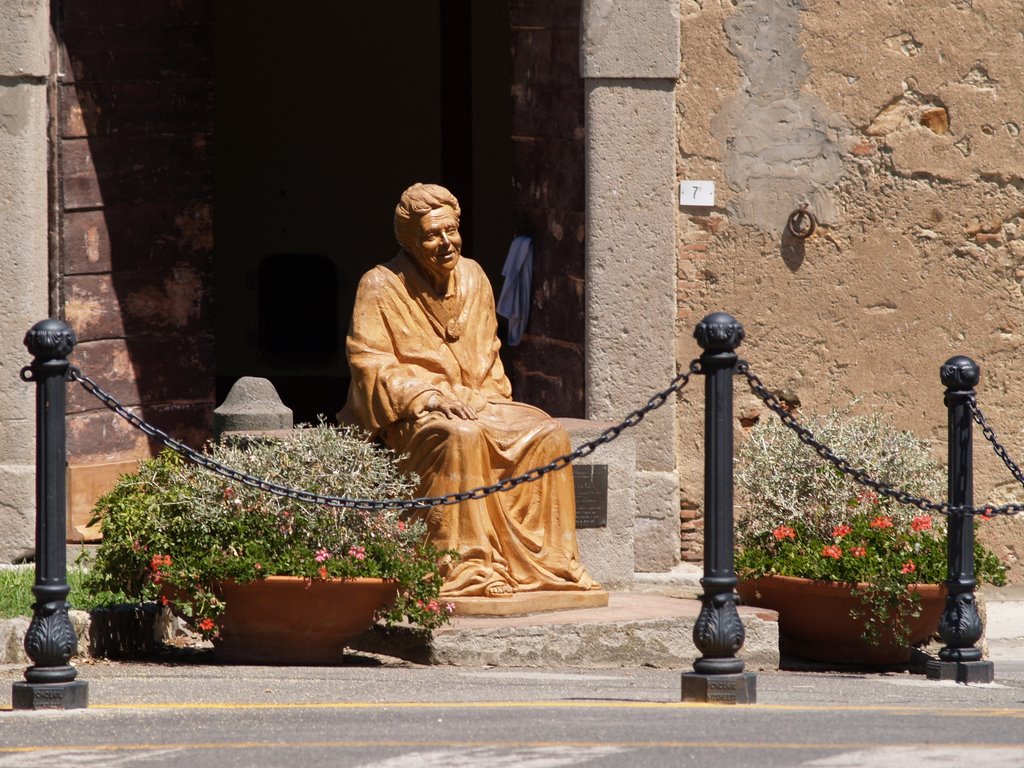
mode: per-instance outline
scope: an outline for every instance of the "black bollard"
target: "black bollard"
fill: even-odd
[[[70,709],[88,707],[88,684],[74,679],[78,672],[68,662],[77,645],[77,638],[68,615],[66,569],[66,530],[65,435],[66,377],[70,364],[67,358],[76,343],[75,334],[69,326],[59,320],[49,319],[35,324],[26,334],[25,345],[34,358],[31,365],[22,370],[22,378],[37,384],[36,435],[37,449],[36,472],[36,580],[32,590],[36,600],[33,606],[33,616],[25,638],[25,651],[34,664],[24,671],[25,682],[13,683],[12,704],[14,709]]]
[[[722,311],[706,316],[696,327],[694,335],[703,351],[699,361],[706,380],[705,409],[705,533],[702,607],[693,631],[694,643],[702,655],[693,664],[694,672],[682,674],[682,700],[717,703],[756,703],[756,675],[744,671],[744,661],[736,656],[745,641],[745,631],[737,610],[733,517],[733,378],[737,361],[736,349],[744,337],[743,326],[734,318]]]
[[[994,668],[992,662],[982,660],[982,651],[974,645],[982,636],[982,625],[975,598],[974,556],[972,412],[969,405],[975,398],[975,388],[980,378],[980,369],[974,361],[964,356],[956,356],[945,362],[940,369],[940,378],[946,389],[944,400],[948,410],[948,502],[951,508],[948,523],[946,602],[939,624],[939,635],[946,645],[939,652],[939,659],[928,662],[926,672],[928,679],[953,680],[963,683],[988,683],[994,681]]]

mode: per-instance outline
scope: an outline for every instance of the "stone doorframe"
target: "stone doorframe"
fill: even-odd
[[[674,91],[680,68],[678,0],[583,0],[581,32],[581,72],[586,84],[586,407],[588,419],[613,420],[644,403],[651,392],[664,387],[675,373],[674,336],[675,300],[675,130]],[[16,371],[27,358],[21,343],[26,328],[49,314],[47,84],[51,76],[49,0],[0,0],[0,194],[6,202],[0,209],[0,257],[7,267],[5,289],[0,296],[0,357],[7,372]],[[636,570],[664,571],[679,561],[678,484],[675,407],[671,401],[643,421],[636,431],[638,479],[635,531]],[[14,375],[0,376],[0,518],[4,520],[0,560],[21,556],[33,530],[34,459],[33,391]]]
[[[676,373],[675,340],[676,296],[676,148],[675,91],[680,69],[680,17],[678,0],[583,0],[581,27],[581,73],[585,83],[586,150],[586,414],[589,419],[618,421],[626,413],[646,403],[651,394],[666,387]],[[634,528],[635,571],[662,572],[679,563],[679,478],[677,466],[675,402],[671,399],[636,427],[637,507]]]
[[[35,514],[35,388],[19,379],[18,370],[31,360],[22,342],[29,327],[49,315],[48,132],[48,82],[51,76],[49,0],[0,0],[0,201],[0,261],[4,266],[4,285],[0,295],[0,561],[9,561],[33,553]]]

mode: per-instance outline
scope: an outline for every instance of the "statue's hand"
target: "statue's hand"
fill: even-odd
[[[478,416],[475,410],[468,405],[458,400],[438,394],[435,394],[429,398],[424,407],[427,412],[434,411],[443,413],[448,418],[459,418],[469,420],[476,420]]]

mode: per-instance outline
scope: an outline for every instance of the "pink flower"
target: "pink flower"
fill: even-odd
[[[400,532],[404,532],[406,529],[406,525],[403,520],[402,522],[400,519],[397,523],[397,530]]]
[[[866,555],[867,551],[865,547],[861,546],[851,547],[849,551],[853,557],[862,557]]]
[[[330,552],[323,548],[321,548],[316,552],[315,557],[316,562],[322,563],[329,559],[331,556]]]
[[[870,526],[877,529],[885,529],[893,527],[893,522],[891,518],[883,515],[879,515],[871,521]]]
[[[916,565],[912,561],[908,561],[903,564],[901,569],[901,573],[906,574],[912,573],[916,571]]]
[[[796,532],[792,527],[784,525],[780,525],[772,531],[772,534],[776,540],[781,541],[787,539],[794,540],[796,537]]]
[[[846,524],[842,524],[834,527],[832,533],[835,538],[841,538],[847,535],[852,532],[852,527]]]
[[[840,559],[842,552],[841,548],[836,545],[829,545],[824,547],[823,548],[821,554],[825,557],[836,559]]]
[[[366,555],[364,547],[354,545],[349,548],[348,555],[360,561],[365,560]]]
[[[921,531],[930,530],[932,527],[932,519],[930,515],[925,514],[913,518],[911,522],[911,528],[915,531]]]

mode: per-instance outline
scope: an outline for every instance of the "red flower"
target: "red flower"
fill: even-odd
[[[772,534],[776,540],[781,541],[785,539],[795,540],[796,536],[796,532],[791,526],[781,525],[772,531]]]
[[[893,522],[891,518],[883,515],[879,515],[871,521],[870,526],[877,529],[885,529],[893,527]]]
[[[160,601],[162,606],[166,606],[170,603],[166,595],[161,595],[160,597]]]
[[[915,531],[921,531],[930,530],[932,527],[932,519],[930,515],[925,514],[913,518],[911,522],[911,528]]]
[[[163,555],[157,554],[152,557],[151,560],[150,566],[153,571],[158,571],[162,567],[168,567],[173,563],[169,555]]]
[[[318,573],[321,579],[328,579],[328,574],[327,569],[324,565],[318,568]]]
[[[857,558],[865,556],[867,552],[866,548],[862,546],[857,546],[855,547],[851,547],[849,551],[852,556]]]
[[[841,538],[847,535],[852,532],[852,527],[846,524],[842,524],[834,527],[832,533],[835,538]]]
[[[209,632],[213,630],[216,626],[215,622],[211,619],[207,617],[200,620],[197,625],[198,629],[204,632]]]
[[[841,548],[836,545],[829,545],[824,547],[823,548],[821,554],[825,557],[836,559],[840,559],[842,552]]]
[[[905,574],[912,573],[916,571],[916,565],[912,561],[908,561],[903,564],[901,569],[901,573]]]

